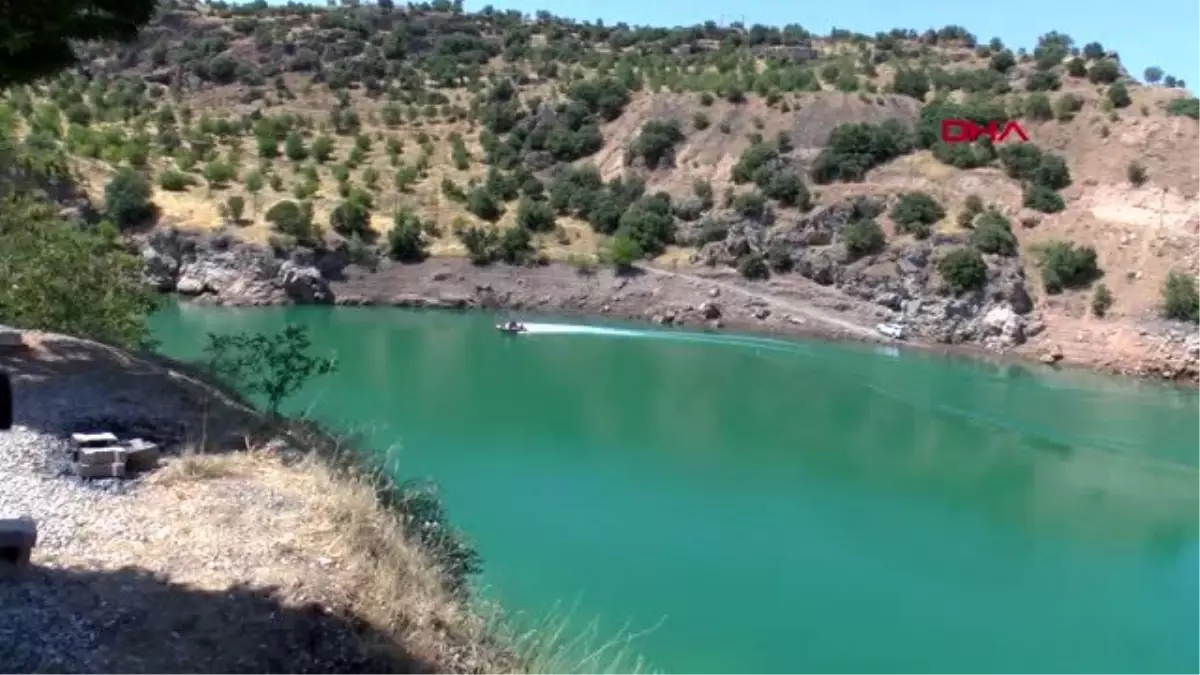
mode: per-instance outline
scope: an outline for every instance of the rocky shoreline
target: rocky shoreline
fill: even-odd
[[[235,234],[158,230],[131,242],[146,262],[146,281],[155,288],[201,304],[239,306],[305,304],[487,310],[642,321],[658,325],[867,342],[890,342],[873,328],[881,322],[903,323],[909,333],[905,346],[990,359],[1036,361],[1127,375],[1188,383],[1197,381],[1200,338],[1181,329],[1150,336],[1159,346],[1147,358],[1131,362],[1080,358],[1072,351],[1038,337],[1046,329],[1027,290],[1023,270],[1015,258],[988,256],[988,282],[982,290],[956,298],[939,292],[930,260],[938,247],[956,244],[955,238],[937,234],[928,241],[896,245],[867,258],[850,262],[840,257],[836,246],[812,246],[812,240],[793,249],[795,272],[751,283],[723,263],[745,250],[767,250],[779,241],[746,241],[756,234],[734,225],[723,240],[703,246],[692,265],[668,269],[647,266],[621,276],[606,268],[582,269],[558,263],[527,267],[477,266],[459,258],[433,258],[417,265],[383,261],[366,266],[357,264],[345,243],[327,248],[281,250],[240,241]],[[774,235],[797,238],[795,230]]]

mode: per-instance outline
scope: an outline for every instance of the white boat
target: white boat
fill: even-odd
[[[875,328],[877,332],[889,338],[897,340],[904,340],[904,328],[902,325],[893,323],[879,323]]]
[[[501,332],[514,335],[520,333],[525,332],[526,329],[524,325],[518,322],[510,321],[503,324],[497,324],[496,327]]]

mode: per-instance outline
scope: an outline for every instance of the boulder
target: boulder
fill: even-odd
[[[311,304],[324,304],[333,302],[334,296],[327,281],[316,266],[299,265],[290,260],[280,267],[279,280],[284,292],[288,298],[300,303]]]

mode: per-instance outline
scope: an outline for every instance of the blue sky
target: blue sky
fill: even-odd
[[[834,27],[870,34],[897,27],[922,29],[955,24],[964,26],[984,41],[997,36],[1010,46],[1033,48],[1039,35],[1054,30],[1073,36],[1078,46],[1097,40],[1107,49],[1117,50],[1130,73],[1140,79],[1146,66],[1156,65],[1186,82],[1193,93],[1200,84],[1200,4],[1195,0],[1007,0],[992,3],[937,0],[843,0],[814,2],[801,0],[658,0],[651,2],[631,0],[484,0],[464,0],[465,9],[475,11],[490,3],[497,9],[515,9],[529,14],[541,9],[580,20],[602,19],[609,24],[623,21],[632,25],[689,25],[711,19],[726,23],[737,21],[775,25],[797,23],[814,32],[824,34]]]

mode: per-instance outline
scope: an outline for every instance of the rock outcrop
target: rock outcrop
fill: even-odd
[[[1028,318],[1034,307],[1026,286],[1024,272],[1017,257],[985,256],[988,280],[982,289],[956,296],[947,291],[936,270],[936,260],[946,251],[968,243],[964,236],[936,233],[925,240],[895,239],[882,251],[861,257],[851,255],[842,239],[845,226],[854,220],[877,217],[884,209],[882,201],[860,197],[831,204],[790,222],[783,222],[771,227],[730,212],[718,212],[709,216],[696,232],[724,232],[724,238],[703,245],[692,262],[731,266],[750,253],[762,254],[777,268],[788,269],[824,286],[831,286],[852,297],[887,309],[891,320],[906,326],[909,333],[934,342],[949,344],[975,343],[997,350],[1007,350],[1025,342]]]
[[[335,298],[328,282],[332,278],[338,278],[346,264],[346,254],[341,250],[299,251],[282,261],[279,253],[268,248],[240,242],[225,234],[188,233],[172,229],[154,232],[140,241],[140,253],[146,264],[144,275],[146,282],[160,290],[195,297],[214,304],[235,305],[262,305],[292,302],[307,303],[332,303]]]

